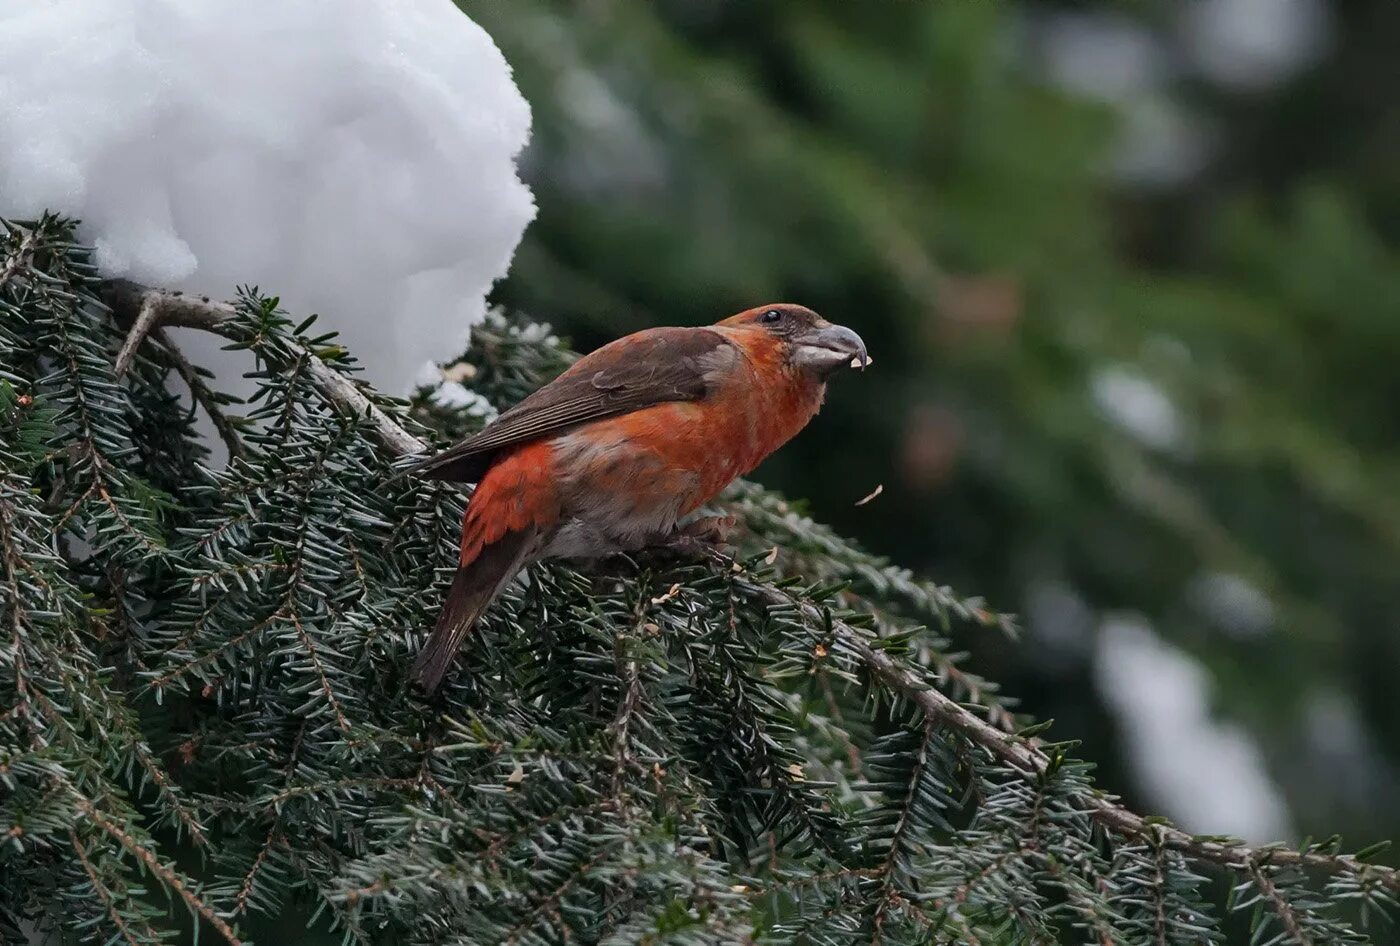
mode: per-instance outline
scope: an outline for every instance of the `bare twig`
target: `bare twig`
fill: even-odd
[[[929,720],[951,728],[1028,779],[1038,779],[1051,769],[1052,759],[1033,742],[1000,729],[933,687],[930,682],[871,644],[859,630],[827,614],[822,609],[773,586],[754,583],[740,576],[737,580],[745,592],[772,607],[798,611],[805,620],[830,627],[832,645],[851,654],[876,677],[918,707]],[[1254,865],[1297,866],[1332,875],[1366,876],[1392,891],[1400,893],[1400,870],[1364,862],[1349,855],[1275,847],[1261,848],[1198,837],[1133,812],[1102,793],[1083,796],[1084,806],[1101,826],[1115,835],[1156,842],[1198,861],[1216,864],[1237,872],[1252,873]],[[311,376],[322,396],[335,406],[367,417],[379,441],[397,456],[423,453],[428,446],[373,405],[353,382],[306,351]],[[231,306],[119,281],[110,288],[114,308],[130,317],[139,311],[147,295],[155,295],[161,302],[163,323],[188,326],[228,336],[225,324],[237,314]],[[734,564],[720,552],[711,551],[711,558],[728,572]]]
[[[223,325],[237,316],[236,308],[227,303],[213,301],[207,297],[187,295],[179,291],[150,288],[127,280],[117,279],[104,284],[105,295],[115,311],[129,322],[151,300],[160,311],[160,324],[189,327],[226,335]]]
[[[115,360],[114,372],[117,377],[122,377],[128,370],[137,350],[144,339],[156,325],[160,315],[159,296],[148,293],[142,296],[141,304],[136,317]]]
[[[116,315],[125,321],[137,320],[148,303],[157,310],[159,324],[194,328],[229,337],[234,336],[228,325],[238,314],[232,305],[168,290],[149,288],[124,280],[107,283],[107,295]],[[427,451],[427,445],[397,424],[371,403],[354,382],[326,364],[311,351],[305,353],[310,376],[328,402],[347,412],[366,417],[379,440],[398,455],[410,455]]]

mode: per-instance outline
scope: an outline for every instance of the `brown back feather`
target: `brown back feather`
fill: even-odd
[[[701,400],[709,390],[704,356],[730,343],[721,333],[705,328],[654,328],[627,336],[586,355],[553,381],[536,391],[471,438],[409,468],[408,472],[443,480],[476,483],[502,448],[547,437],[584,423],[630,412],[662,402]]]

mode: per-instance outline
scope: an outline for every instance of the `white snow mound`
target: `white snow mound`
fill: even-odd
[[[452,357],[485,310],[484,295],[505,271],[535,208],[529,190],[518,178],[514,161],[529,137],[530,113],[500,52],[486,33],[447,0],[0,0],[0,215],[23,219],[47,209],[82,218],[81,236],[94,244],[106,274],[228,298],[244,283],[278,295],[293,314],[320,313],[364,362],[371,380],[392,391],[404,391],[424,361]]]

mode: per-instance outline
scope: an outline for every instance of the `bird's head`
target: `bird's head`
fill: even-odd
[[[872,363],[862,339],[851,329],[828,322],[812,310],[800,305],[785,303],[776,303],[750,309],[719,322],[718,326],[731,330],[747,344],[777,350],[788,365],[824,379],[842,367],[864,368]]]

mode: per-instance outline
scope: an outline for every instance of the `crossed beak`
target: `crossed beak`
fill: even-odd
[[[797,345],[797,357],[800,363],[816,368],[832,371],[841,366],[864,369],[872,361],[860,336],[850,329],[840,325],[823,322],[804,332],[794,340]]]

